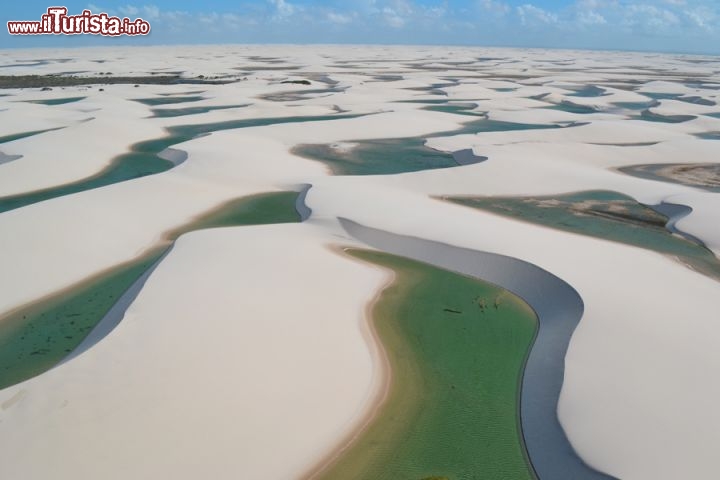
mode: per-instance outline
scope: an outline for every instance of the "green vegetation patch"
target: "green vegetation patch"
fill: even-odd
[[[183,84],[224,84],[237,82],[236,78],[210,79],[201,78],[197,79],[182,78],[178,75],[155,75],[154,73],[149,76],[118,76],[84,77],[69,75],[52,74],[48,75],[20,75],[0,76],[0,89],[21,88],[39,88],[68,86],[122,84],[155,84],[160,85]]]
[[[387,399],[369,426],[341,457],[319,477],[325,479],[410,480],[433,479],[534,479],[523,445],[519,416],[520,386],[525,362],[537,328],[536,316],[527,304],[507,291],[490,284],[411,260],[379,252],[353,250],[349,253],[358,259],[391,269],[396,273],[395,282],[383,291],[372,312],[374,326],[387,354],[392,372],[392,382]]]

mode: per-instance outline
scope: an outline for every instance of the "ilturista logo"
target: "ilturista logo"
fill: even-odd
[[[69,16],[67,7],[49,7],[46,13],[42,15],[39,21],[7,21],[8,32],[13,35],[70,35],[87,34],[108,36],[135,35],[146,35],[150,33],[151,27],[149,23],[141,18],[132,20],[126,17],[121,18],[103,13],[94,14],[89,10],[83,10],[81,14]]]

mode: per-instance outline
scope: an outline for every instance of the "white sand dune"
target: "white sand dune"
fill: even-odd
[[[115,96],[107,95],[97,102],[102,104],[104,114],[97,112],[84,114],[85,118],[92,115],[92,120],[69,125],[65,128],[14,141],[3,145],[3,150],[6,154],[23,155],[23,161],[10,163],[0,166],[0,196],[6,196],[71,182],[92,175],[108,165],[114,156],[125,152],[129,145],[139,141],[164,136],[163,130],[141,120],[147,113],[147,108],[135,102],[129,102]],[[38,123],[24,124],[22,131],[45,129],[46,122],[42,121]],[[63,107],[74,104],[56,106]]]
[[[366,306],[388,280],[387,273],[344,257],[330,246],[356,244],[336,221],[340,217],[387,232],[515,258],[538,266],[568,283],[582,298],[586,311],[569,344],[557,417],[580,461],[622,480],[713,478],[720,426],[717,414],[720,325],[715,322],[720,284],[652,251],[511,220],[431,198],[446,195],[506,196],[547,195],[598,189],[621,192],[647,204],[674,203],[693,208],[676,226],[720,253],[717,195],[675,183],[646,180],[621,173],[618,168],[639,164],[716,163],[720,143],[695,136],[720,131],[719,107],[663,98],[651,110],[661,115],[698,115],[685,123],[654,122],[628,117],[639,114],[615,103],[653,101],[644,92],[682,95],[717,102],[717,60],[651,54],[469,48],[230,46],[0,51],[3,74],[56,74],[68,71],[143,76],[173,72],[193,82],[201,75],[237,82],[221,85],[106,85],[41,89],[11,89],[0,100],[0,136],[63,127],[0,145],[0,197],[66,184],[98,173],[135,143],[163,137],[170,127],[262,118],[359,114],[357,118],[287,123],[220,131],[172,146],[169,152],[178,165],[166,172],[42,202],[0,214],[0,315],[136,257],[162,240],[162,234],[232,198],[311,185],[304,201],[311,212],[304,224],[218,229],[185,235],[157,267],[117,327],[79,355],[40,376],[0,391],[0,478],[239,478],[299,478],[337,449],[367,415],[380,391],[380,366],[373,356],[376,346],[364,328]],[[337,144],[346,150],[362,139],[414,137],[455,130],[478,117],[428,110],[417,100],[472,102],[492,120],[568,127],[432,137],[426,146],[446,153],[469,149],[488,160],[478,164],[395,175],[331,176],[327,166],[289,153],[297,144]],[[246,106],[173,117],[153,117],[153,109],[229,106]],[[546,108],[565,101],[597,107],[600,113],[579,114]],[[151,107],[135,99],[199,96],[197,101]],[[23,101],[85,96],[80,102],[48,106]],[[572,94],[588,85],[603,88],[605,96],[581,97]],[[336,90],[297,97],[277,96],[329,88],[327,76],[338,83]],[[311,87],[278,83],[309,78]],[[378,75],[400,75],[402,80],[378,81]]]
[[[381,271],[341,257],[326,246],[327,234],[308,225],[293,225],[204,231],[182,237],[151,278],[114,332],[85,353],[42,376],[0,392],[0,418],[6,433],[0,440],[3,478],[156,478],[196,478],[210,475],[216,478],[290,478],[309,470],[359,422],[378,392],[363,314],[366,302],[388,278]]]

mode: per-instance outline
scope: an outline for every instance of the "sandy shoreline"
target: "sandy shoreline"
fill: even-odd
[[[363,333],[375,362],[375,379],[367,406],[363,408],[364,414],[359,417],[355,426],[348,429],[349,433],[337,443],[337,447],[333,450],[313,468],[298,478],[306,480],[311,480],[319,477],[327,470],[347,451],[352,448],[355,442],[374,420],[386,401],[392,384],[392,371],[386,351],[374,325],[373,312],[384,291],[396,281],[396,275],[392,269],[379,267],[370,265],[380,271],[387,277],[385,283],[379,287],[375,295],[369,300],[364,310]],[[330,246],[331,250],[347,259],[366,266],[369,264],[347,254],[348,247]]]

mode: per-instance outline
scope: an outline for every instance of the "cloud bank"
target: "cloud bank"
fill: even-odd
[[[720,54],[720,3],[715,0],[575,0],[558,7],[547,7],[548,1],[478,0],[455,1],[440,0],[262,0],[257,2],[235,3],[222,9],[203,10],[202,4],[193,5],[193,9],[171,9],[154,4],[97,5],[88,4],[77,7],[131,17],[141,17],[152,22],[152,33],[145,43],[376,43],[441,44],[646,50],[691,52]]]

